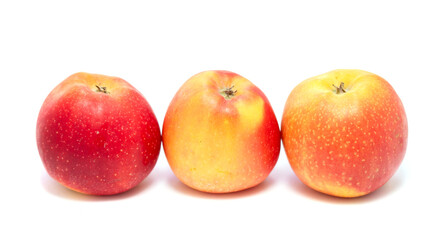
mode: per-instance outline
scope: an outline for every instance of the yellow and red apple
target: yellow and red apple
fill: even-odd
[[[260,90],[248,80],[237,74],[226,71],[205,71],[190,78],[178,91],[169,106],[164,120],[163,131],[163,142],[165,153],[171,168],[176,176],[185,184],[190,187],[204,192],[219,193],[234,192],[250,188],[264,181],[276,164],[280,149],[280,141],[281,137],[277,120],[268,100],[261,90]]]
[[[108,195],[120,193],[129,190],[139,183],[148,175],[155,165],[160,152],[161,138],[158,122],[150,106],[141,93],[123,79],[96,74],[78,73],[69,77],[58,85],[48,96],[42,106],[37,120],[37,143],[39,152],[44,165],[50,176],[66,187],[82,193],[97,195]]]
[[[388,82],[379,76],[365,71],[357,70],[336,70],[305,80],[294,88],[287,100],[282,120],[282,139],[287,156],[292,168],[300,180],[308,186],[316,190],[330,195],[342,197],[357,197],[373,192],[387,182],[397,170],[404,157],[407,143],[408,129],[406,116],[401,100]]]

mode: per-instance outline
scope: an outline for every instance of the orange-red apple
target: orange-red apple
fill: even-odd
[[[401,100],[388,82],[375,74],[359,70],[336,70],[305,80],[294,88],[286,102],[282,120],[282,137],[285,150],[290,163],[294,171],[300,180],[313,189],[330,195],[342,197],[358,197],[374,191],[387,182],[397,170],[405,155],[408,131],[406,115]]]
[[[48,95],[41,108],[37,123],[37,143],[39,152],[44,165],[50,176],[66,187],[85,194],[102,195],[108,195],[120,193],[129,190],[139,183],[148,175],[155,165],[160,151],[161,137],[158,122],[150,106],[141,93],[123,79],[101,75],[84,73],[73,74],[62,82]]]
[[[165,153],[171,168],[176,176],[185,184],[192,188],[205,192],[218,193],[234,192],[250,188],[262,182],[269,174],[275,165],[280,151],[280,141],[281,137],[277,120],[268,100],[260,90],[248,80],[234,73],[226,71],[205,71],[190,78],[178,91],[170,104],[164,120],[163,131],[163,142]]]

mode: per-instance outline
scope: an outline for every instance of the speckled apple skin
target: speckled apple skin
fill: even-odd
[[[279,156],[281,136],[277,120],[268,99],[259,89],[248,80],[235,73],[224,71],[205,71],[194,76],[183,85],[172,100],[166,113],[163,128],[163,143],[166,156],[173,172],[182,182],[190,187],[204,192],[217,193],[226,193],[238,191],[253,187],[265,180],[275,165]],[[221,89],[232,87],[236,93],[232,99],[226,99],[219,93]]]
[[[96,74],[76,73],[59,84],[48,96],[42,106],[38,117],[36,138],[39,152],[45,168],[50,176],[66,187],[82,193],[96,195],[111,195],[127,191],[141,182],[151,171],[155,165],[159,154],[161,143],[160,129],[156,118],[150,106],[143,96],[133,87],[123,79]],[[96,85],[105,86],[109,94],[97,91]]]
[[[282,120],[282,139],[288,159],[294,171],[301,181],[315,190],[331,195],[341,197],[356,197],[365,195],[374,191],[383,185],[391,178],[402,162],[406,151],[408,132],[408,127],[405,111],[400,99],[389,83],[381,77],[371,73],[359,70],[336,70],[305,80],[294,88],[287,100]],[[343,82],[347,93],[336,94],[336,88],[332,85],[339,86]]]

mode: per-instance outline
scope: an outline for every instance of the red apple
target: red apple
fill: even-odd
[[[44,165],[50,176],[66,187],[85,194],[102,195],[108,195],[120,193],[129,190],[139,183],[148,175],[155,165],[160,152],[161,138],[158,122],[150,106],[141,93],[123,79],[101,75],[84,73],[76,73],[59,84],[48,96],[42,106],[37,120],[37,143],[39,152]]]
[[[290,163],[294,171],[301,181],[313,189],[330,195],[342,197],[358,197],[374,191],[387,182],[393,175],[398,168],[404,157],[406,149],[408,132],[407,121],[404,109],[399,97],[388,82],[375,74],[359,70],[337,70],[303,81],[292,91],[286,103],[282,120],[282,137],[285,150]]]
[[[198,74],[189,79],[178,91],[170,104],[164,120],[163,131],[163,143],[167,159],[174,173],[182,182],[190,187],[204,192],[219,193],[235,192],[252,187],[262,182],[269,174],[275,165],[280,151],[280,133],[277,120],[269,102],[263,93],[248,80],[234,73],[226,71],[207,71]]]

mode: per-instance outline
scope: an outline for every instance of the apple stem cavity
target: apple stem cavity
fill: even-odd
[[[341,82],[339,87],[338,87],[333,84],[331,85],[336,88],[336,94],[341,94],[346,93],[346,91],[344,87],[344,84],[345,83]]]
[[[234,86],[233,84],[231,87],[221,89],[219,92],[226,100],[229,100],[233,98],[237,92],[237,90],[233,90]]]
[[[95,85],[97,89],[96,88],[96,92],[100,92],[103,93],[108,94],[111,92],[107,91],[107,88],[103,86],[97,85]]]

